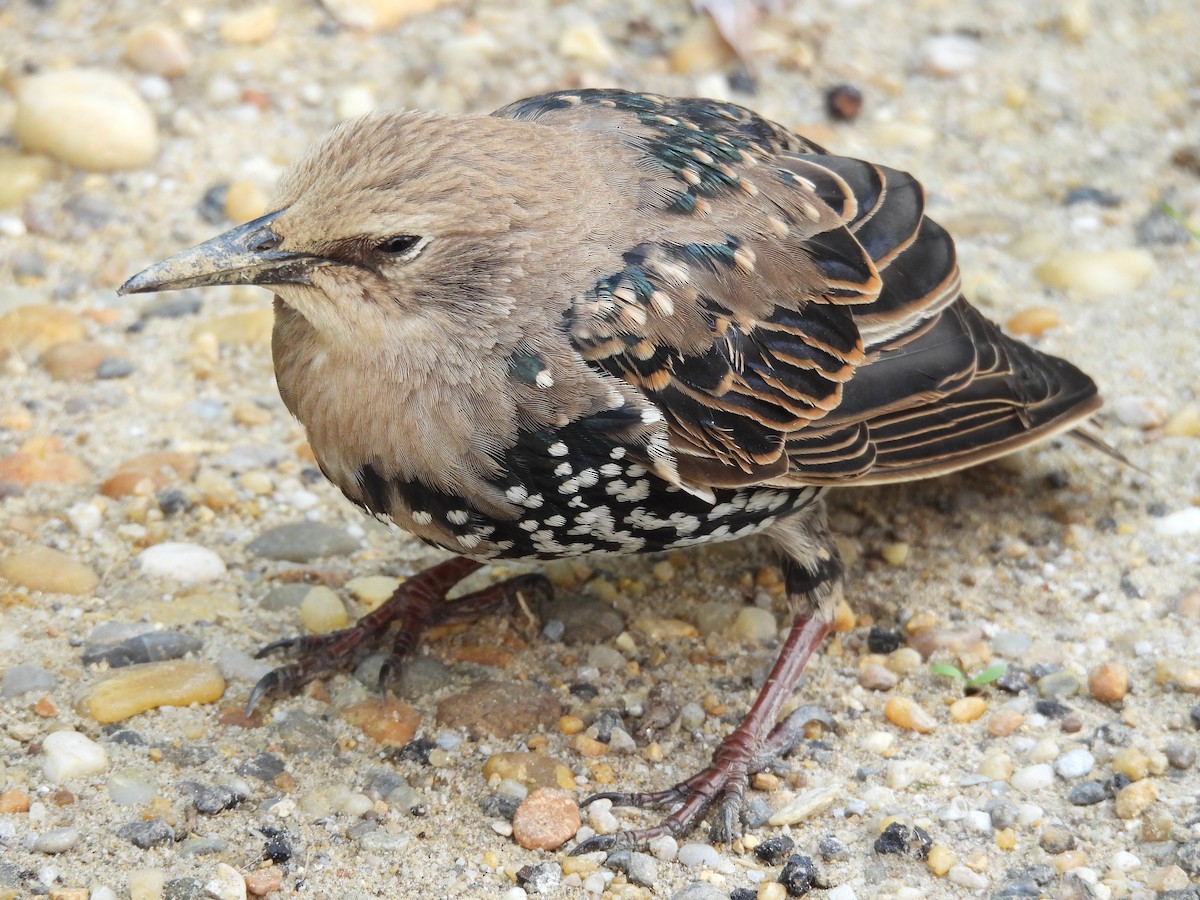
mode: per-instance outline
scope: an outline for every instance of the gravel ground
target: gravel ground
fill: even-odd
[[[746,39],[748,68],[685,3],[355,1],[258,5],[15,0],[0,14],[0,897],[133,898],[308,894],[323,897],[569,897],[778,898],[807,891],[836,900],[876,897],[1200,897],[1200,296],[1200,110],[1200,9],[1182,2],[777,3]],[[708,848],[701,835],[610,860],[532,849],[539,828],[573,831],[574,801],[612,784],[653,790],[695,770],[753,697],[787,618],[767,550],[754,542],[653,559],[599,558],[550,568],[561,603],[432,635],[406,677],[401,703],[380,709],[367,671],[332,678],[247,720],[237,711],[264,666],[250,656],[264,641],[353,619],[396,583],[357,576],[405,576],[437,557],[359,514],[322,480],[271,384],[268,295],[256,287],[119,299],[113,288],[138,268],[260,212],[282,167],[338,120],[381,104],[477,112],[553,87],[610,85],[741,101],[840,152],[910,170],[927,184],[931,212],[957,236],[967,294],[992,317],[1093,374],[1108,401],[1096,429],[1136,465],[1127,467],[1068,439],[935,482],[836,493],[831,510],[850,564],[849,602],[834,640],[811,665],[796,701],[821,703],[834,720],[752,790],[748,836],[732,847]],[[826,114],[824,90],[840,83],[862,91],[862,111],[847,123]],[[1002,662],[1008,671],[972,699],[931,661],[974,674]],[[585,809],[582,834],[651,822],[643,813]],[[546,814],[528,824],[538,786]]]

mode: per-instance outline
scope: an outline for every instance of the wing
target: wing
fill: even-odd
[[[641,228],[622,257],[624,265],[575,300],[566,323],[574,346],[587,363],[636,387],[664,414],[681,479],[700,485],[866,483],[924,477],[975,463],[1077,424],[1100,404],[1093,382],[1073,366],[1008,338],[962,299],[953,243],[946,231],[924,215],[924,191],[911,175],[857,160],[838,157],[739,106],[707,100],[677,100],[613,91],[549,94],[506,107],[497,114],[576,129],[632,153],[641,176],[635,194]]]

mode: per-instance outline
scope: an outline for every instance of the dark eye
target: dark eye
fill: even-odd
[[[376,251],[382,254],[390,256],[401,256],[413,250],[422,240],[421,236],[407,235],[398,235],[385,240],[376,246]]]

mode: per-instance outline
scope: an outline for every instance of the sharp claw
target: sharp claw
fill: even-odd
[[[616,847],[620,833],[614,834],[597,834],[579,844],[568,853],[569,856],[578,856],[599,851],[608,852]]]
[[[837,725],[831,714],[822,706],[815,704],[806,704],[793,711],[788,717],[789,722],[795,719],[794,723],[798,728],[813,722],[818,722],[831,731],[837,732]]]
[[[302,638],[291,637],[274,641],[260,648],[254,655],[254,659],[261,659],[270,654],[278,650],[290,649],[299,643]]]
[[[582,809],[597,801],[602,800],[609,800],[616,806],[624,806],[635,805],[633,802],[633,795],[628,793],[610,792],[603,792],[590,795],[579,804]]]
[[[257,681],[248,698],[245,710],[246,719],[250,717],[259,701],[265,696],[280,686],[283,680],[279,669],[273,669]]]

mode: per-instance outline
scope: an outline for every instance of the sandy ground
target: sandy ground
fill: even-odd
[[[564,646],[495,618],[430,646],[449,671],[435,694],[408,698],[423,716],[421,732],[450,748],[438,767],[389,758],[336,712],[369,692],[346,676],[330,680],[325,693],[278,703],[260,728],[242,728],[219,716],[247,692],[245,652],[300,627],[295,610],[269,611],[261,603],[288,568],[252,556],[245,544],[273,526],[308,518],[362,535],[364,549],[308,564],[335,586],[353,574],[408,573],[434,555],[366,521],[325,483],[308,479],[301,432],[276,399],[262,326],[269,295],[257,289],[200,291],[198,313],[147,319],[153,298],[118,299],[114,287],[140,267],[232,225],[221,213],[252,209],[286,164],[341,117],[377,105],[480,112],[553,87],[612,85],[675,94],[721,95],[750,106],[835,150],[911,171],[927,184],[930,212],[956,234],[967,293],[998,322],[1034,308],[1057,322],[1038,341],[1092,373],[1108,401],[1096,429],[1144,472],[1062,440],[1001,463],[929,483],[838,493],[831,505],[854,556],[847,599],[882,628],[974,633],[961,665],[1059,666],[1084,686],[1065,698],[1074,731],[1035,709],[1036,692],[986,691],[984,717],[956,724],[946,710],[960,690],[922,665],[887,692],[865,688],[866,617],[811,665],[802,696],[826,705],[840,729],[799,753],[766,801],[840,784],[836,805],[793,826],[756,828],[757,841],[787,831],[840,898],[982,896],[1039,876],[1043,896],[1149,897],[1168,889],[1200,891],[1193,851],[1200,836],[1200,770],[1177,748],[1197,745],[1200,537],[1193,516],[1200,499],[1198,243],[1160,210],[1164,200],[1186,220],[1200,221],[1200,88],[1195,68],[1200,12],[1188,3],[781,3],[752,35],[753,73],[701,31],[686,3],[450,3],[379,32],[345,27],[319,4],[0,3],[0,153],[12,155],[21,75],[90,66],[132,84],[152,108],[159,138],[152,161],[127,171],[92,174],[62,162],[36,168],[36,189],[0,214],[0,313],[50,303],[129,366],[105,378],[80,362],[71,381],[28,347],[15,347],[0,372],[0,455],[60,453],[84,465],[78,478],[15,478],[0,494],[0,545],[22,560],[36,544],[55,548],[100,576],[84,593],[51,593],[0,579],[0,669],[34,664],[57,679],[53,687],[4,698],[0,718],[0,790],[30,806],[0,811],[0,896],[162,896],[191,896],[225,864],[247,874],[263,867],[264,826],[286,829],[295,852],[274,868],[284,894],[338,897],[513,897],[517,869],[565,857],[520,849],[478,802],[491,792],[479,770],[491,752],[522,748],[522,737],[456,741],[432,721],[437,701],[481,678],[543,683],[583,720],[662,684],[708,710],[694,734],[676,724],[659,738],[664,761],[648,760],[644,748],[601,758],[621,785],[652,789],[694,770],[747,702],[772,649],[694,636],[656,641],[636,629],[639,615],[696,623],[699,601],[744,604],[769,556],[757,544],[674,558],[669,582],[653,560],[589,560],[633,639],[606,641],[634,664],[603,675],[603,694],[589,705],[567,690],[592,676],[589,646]],[[103,674],[81,662],[81,648],[105,621],[172,628],[201,639],[195,658],[221,662],[229,681],[223,701],[142,713],[122,723],[143,741],[126,744],[76,705],[81,692]],[[579,896],[607,879],[610,896],[668,897],[699,881],[726,897],[779,874],[737,845],[697,868],[663,857],[649,885],[587,865],[548,895]],[[167,540],[198,544],[219,554],[226,570],[197,588],[146,576],[134,559],[144,547]],[[216,816],[198,816],[180,784],[248,782],[236,769],[262,751],[283,759],[289,780],[252,783],[248,800]],[[1109,780],[1139,754],[1154,793],[1147,808],[1122,819],[1112,800],[1079,807],[1066,798],[1080,780]],[[59,785],[44,772],[44,738],[67,727],[88,734],[107,750],[107,766]],[[984,760],[1007,753],[1015,770],[1059,760],[1074,747],[1094,754],[1093,772],[1026,791],[977,773]],[[166,25],[190,52],[182,73],[162,78],[123,58],[129,35],[145,24]],[[958,864],[945,876],[911,854],[881,855],[872,846],[889,817],[924,827]],[[100,491],[127,460],[160,449],[180,453],[186,475],[174,486]],[[143,851],[116,832],[121,823],[159,817],[220,844],[203,854],[172,842]],[[577,799],[599,786],[600,773],[552,719],[537,746],[581,775]],[[425,811],[417,818],[371,793],[371,771],[399,770]],[[1130,693],[1115,704],[1089,697],[1088,674],[1108,660],[1129,668]],[[866,97],[857,122],[832,124],[823,111],[823,89],[844,81]],[[929,734],[904,733],[882,711],[893,695],[918,701],[939,723]],[[125,770],[158,786],[153,799],[127,807],[113,801],[110,780]],[[499,666],[464,662],[463,646],[489,644],[498,631],[515,652]],[[889,761],[927,761],[917,781],[887,787]],[[1006,835],[1002,814],[978,827],[978,813],[999,797],[1020,811]],[[337,791],[369,796],[364,810],[306,801]],[[1011,735],[993,734],[993,716],[1007,710],[1024,717]],[[58,851],[38,837],[61,827],[77,831]],[[825,861],[817,843],[834,834],[847,854]],[[1048,825],[1065,827],[1075,846],[1065,850],[1044,836]],[[209,189],[233,182],[235,199],[203,202]],[[313,728],[281,727],[281,716],[303,713]],[[161,501],[168,487],[184,494],[182,512]]]

